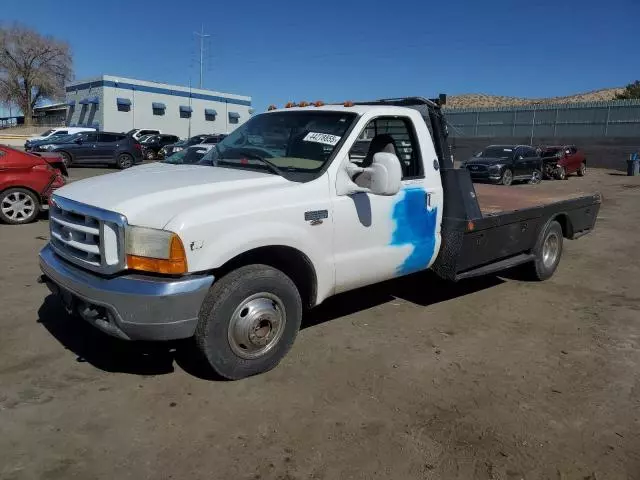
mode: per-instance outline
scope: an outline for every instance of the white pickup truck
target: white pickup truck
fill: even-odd
[[[520,188],[472,184],[467,170],[454,168],[443,114],[437,99],[407,98],[340,105],[316,105],[273,110],[256,116],[229,135],[195,165],[156,163],[69,184],[55,193],[50,204],[50,241],[40,253],[41,278],[71,311],[108,333],[126,340],[166,340],[194,337],[194,344],[210,367],[222,377],[237,379],[272,369],[293,345],[305,309],[314,307],[333,295],[370,284],[431,268],[444,279],[455,281],[528,263],[532,277],[542,280],[552,276],[559,262],[564,238],[575,238],[593,229],[600,204],[600,195],[551,197],[539,194],[536,186]]]

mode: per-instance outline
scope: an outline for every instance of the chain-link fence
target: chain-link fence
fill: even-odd
[[[545,104],[511,107],[447,109],[446,114],[450,128],[450,135],[457,137],[511,137],[530,138],[531,144],[537,138],[574,137],[640,137],[640,100],[616,100],[618,101],[568,104]]]

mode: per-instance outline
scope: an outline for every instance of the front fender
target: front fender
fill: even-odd
[[[207,229],[201,227],[181,233],[186,248],[189,271],[194,272],[200,272],[212,270],[221,267],[231,260],[240,255],[258,248],[273,246],[284,246],[296,249],[308,257],[315,269],[317,281],[317,297],[318,303],[333,293],[334,285],[334,273],[331,242],[322,241],[327,237],[318,234],[321,228],[332,229],[331,223],[327,222],[323,225],[313,226],[306,224],[295,225],[273,221],[260,221],[247,224],[230,226],[222,232],[216,229],[219,233],[215,236],[204,239],[203,235]]]

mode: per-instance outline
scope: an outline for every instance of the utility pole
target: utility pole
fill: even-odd
[[[203,87],[203,78],[204,56],[204,39],[211,36],[204,33],[204,27],[202,24],[201,28],[201,32],[193,32],[200,40],[200,69],[199,84],[199,88],[202,89]]]

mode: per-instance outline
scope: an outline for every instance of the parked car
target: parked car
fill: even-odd
[[[216,146],[212,144],[199,144],[197,145],[193,145],[179,151],[173,153],[162,160],[163,163],[176,164],[197,164],[205,154]]]
[[[47,151],[59,153],[67,166],[72,165],[98,163],[113,164],[122,169],[127,168],[143,161],[141,146],[133,137],[121,133],[105,132],[86,132],[66,143],[53,144]]]
[[[554,178],[562,180],[572,173],[577,173],[578,176],[584,176],[586,173],[586,158],[583,152],[574,145],[567,145],[565,146],[547,146],[541,148],[541,155],[543,162],[543,175],[547,178]]]
[[[210,135],[212,134],[203,134],[201,135],[197,135],[185,140],[181,140],[175,144],[167,145],[161,149],[160,154],[163,158],[165,158],[174,153],[193,145],[202,144],[208,144],[215,145],[227,136],[223,134]]]
[[[143,144],[146,141],[154,136],[156,134],[146,134],[148,135],[144,135],[138,138],[139,143]]]
[[[469,170],[472,180],[481,180],[510,186],[514,181],[527,181],[533,184],[539,184],[542,179],[542,160],[537,149],[530,146],[518,145],[490,145],[469,160],[463,163],[463,167]]]
[[[0,146],[0,221],[11,224],[24,224],[34,221],[39,213],[48,208],[48,200],[52,192],[66,183],[63,173],[67,171],[62,164],[58,169],[53,166],[57,163],[61,163],[59,156],[52,156],[46,153],[44,158],[30,153],[22,152],[7,146]]]
[[[160,152],[162,148],[170,144],[174,144],[180,140],[178,136],[166,134],[161,134],[159,135],[155,135],[145,141],[142,145],[144,158],[151,160],[161,157],[162,154]]]
[[[77,133],[91,131],[95,131],[95,128],[85,127],[60,127],[45,131],[39,136],[32,137],[27,140],[24,147],[25,151],[29,151],[35,143],[48,140],[54,140],[58,137],[61,137]]]
[[[130,136],[139,141],[142,136],[149,135],[156,135],[161,133],[161,131],[160,130],[152,129],[133,129],[127,132],[126,131],[126,135]]]
[[[67,143],[71,142],[77,138],[85,132],[77,133],[66,135],[52,137],[48,139],[42,140],[36,142],[32,142],[31,145],[30,152],[45,152],[50,150],[56,144]]]

